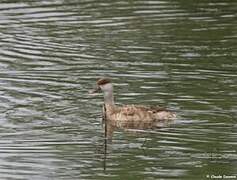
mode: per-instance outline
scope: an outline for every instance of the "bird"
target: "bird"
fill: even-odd
[[[175,119],[176,119],[176,113],[169,110],[163,107],[157,106],[133,105],[135,104],[129,105],[125,105],[119,106],[115,104],[113,92],[113,84],[109,78],[101,78],[97,80],[95,89],[90,91],[90,94],[94,94],[99,92],[103,92],[104,100],[103,113],[103,121],[106,121],[111,129],[112,132],[114,128],[133,129],[145,129],[157,127],[162,126],[167,123]]]

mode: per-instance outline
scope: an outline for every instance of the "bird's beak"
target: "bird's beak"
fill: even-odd
[[[94,93],[100,92],[101,89],[98,85],[96,88],[88,92],[91,94],[95,94]]]

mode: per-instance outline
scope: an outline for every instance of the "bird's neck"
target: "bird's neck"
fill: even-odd
[[[105,106],[112,107],[115,105],[114,102],[114,100],[113,91],[107,91],[105,92],[104,93],[104,100]]]

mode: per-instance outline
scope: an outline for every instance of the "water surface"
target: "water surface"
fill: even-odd
[[[204,179],[210,175],[237,175],[236,111],[237,107],[237,43],[236,2],[231,0],[185,1],[181,0],[147,1],[106,1],[88,0],[80,2],[73,0],[37,1],[31,0],[13,1],[7,0],[0,3],[0,135],[0,171],[1,179],[139,179]],[[128,104],[161,105],[178,112],[179,117],[176,123],[168,127],[155,130],[146,130],[139,133],[117,131],[114,135],[112,144],[108,144],[105,165],[104,158],[104,148],[103,129],[101,125],[101,114],[102,96],[90,97],[87,92],[94,86],[97,77],[111,77],[115,85],[115,94],[117,103]]]

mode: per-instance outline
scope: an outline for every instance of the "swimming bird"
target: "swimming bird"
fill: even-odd
[[[145,129],[150,128],[159,127],[159,125],[175,119],[176,118],[176,114],[165,108],[158,106],[154,106],[132,105],[127,105],[119,106],[115,104],[114,100],[113,89],[113,85],[110,79],[106,78],[102,78],[97,81],[97,83],[96,88],[89,92],[93,94],[102,91],[104,96],[103,119],[104,119],[108,122],[111,127],[119,128],[136,129]]]

